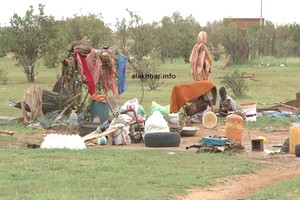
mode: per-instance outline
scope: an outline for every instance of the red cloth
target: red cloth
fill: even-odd
[[[174,86],[172,91],[170,103],[170,111],[168,112],[173,113],[171,112],[177,113],[183,105],[187,102],[195,99],[207,93],[212,90],[215,86],[213,83],[207,80],[203,80],[201,81],[197,81],[195,82],[182,84]]]
[[[87,56],[85,60],[86,60],[87,67],[90,72],[93,79],[93,81],[96,88],[99,78],[102,73],[102,62],[99,56],[97,56],[96,51],[95,49],[92,49],[90,53]]]
[[[94,81],[92,76],[87,66],[85,59],[85,57],[81,55],[79,51],[76,51],[75,53],[79,58],[83,69],[83,73],[85,76],[87,80],[88,86],[88,90],[90,95],[93,95],[95,92],[96,91]]]

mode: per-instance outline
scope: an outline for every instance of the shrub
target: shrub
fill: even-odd
[[[236,70],[231,73],[226,73],[223,80],[221,82],[224,86],[231,89],[234,95],[238,97],[239,96],[245,95],[248,90],[248,86],[244,78],[244,74],[245,76],[246,72],[240,72],[237,70]]]
[[[7,76],[7,72],[4,70],[0,69],[0,84],[2,85],[6,85],[8,80]]]

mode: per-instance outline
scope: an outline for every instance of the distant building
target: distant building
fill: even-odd
[[[261,25],[264,25],[265,23],[264,17],[263,19],[262,17],[262,22],[260,18],[224,18],[224,20],[229,20],[236,24],[237,26],[238,24],[241,28],[243,30],[247,29],[249,26],[254,25],[260,25],[260,23],[263,23]]]

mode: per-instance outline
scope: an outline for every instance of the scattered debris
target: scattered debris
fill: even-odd
[[[245,148],[242,145],[238,144],[227,144],[224,146],[218,146],[207,144],[201,144],[197,145],[192,145],[188,147],[186,147],[186,149],[195,148],[199,149],[195,152],[200,153],[223,153],[221,152],[227,153],[234,154],[243,152]]]

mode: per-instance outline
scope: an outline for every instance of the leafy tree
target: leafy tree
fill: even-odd
[[[295,49],[294,47],[296,46],[295,43],[291,37],[290,30],[289,32],[289,28],[286,24],[286,26],[282,26],[277,28],[276,35],[275,52],[274,56],[278,57],[285,58],[285,63],[287,58],[287,57],[295,55]]]
[[[127,55],[127,48],[129,37],[128,25],[126,24],[126,20],[123,18],[120,22],[117,18],[117,21],[115,25],[116,28],[117,26],[116,35],[116,44],[118,47],[123,53],[123,54]]]
[[[248,52],[244,52],[246,45],[247,42],[243,36],[239,26],[234,24],[229,21],[225,21],[224,24],[223,38],[223,42],[222,43],[226,51],[226,54],[232,56],[233,61],[242,61],[246,59],[244,55]]]
[[[66,54],[66,53],[69,49],[68,37],[67,33],[56,24],[57,25],[53,25],[57,28],[58,34],[57,32],[57,37],[53,40],[49,41],[44,48],[45,50],[41,52],[42,57],[44,61],[44,65],[48,67],[49,68],[54,68],[60,66],[62,60],[65,58]]]
[[[2,35],[4,39],[3,41],[7,51],[12,52],[14,57],[17,61],[19,65],[23,67],[24,72],[26,75],[28,82],[35,82],[35,70],[36,64],[41,55],[48,43],[55,39],[57,36],[57,31],[53,25],[55,21],[53,17],[45,15],[44,10],[44,5],[39,4],[39,13],[34,15],[34,10],[32,6],[28,9],[25,16],[21,17],[16,14],[10,19],[10,27],[7,28]]]
[[[70,44],[74,41],[79,41],[84,38],[87,38],[96,48],[112,46],[113,44],[112,30],[104,23],[102,19],[101,14],[97,15],[93,14],[90,14],[86,15],[75,15],[71,18],[68,18],[64,21],[60,21],[60,25],[64,31],[68,34],[68,40]]]
[[[171,20],[170,17],[164,17],[161,21],[161,26],[158,26],[157,31],[159,37],[158,38],[158,49],[160,56],[161,61],[164,63],[165,63],[165,58],[168,56],[172,57],[171,58],[171,62],[172,62],[174,47],[173,37],[175,36],[174,25]]]
[[[215,61],[218,61],[221,55],[222,42],[223,40],[222,36],[223,26],[223,22],[221,21],[214,21],[211,23],[207,23],[207,27],[206,25],[208,37],[208,46],[210,47],[212,56]]]
[[[5,28],[1,28],[0,26],[0,58],[5,56],[6,55],[5,52],[3,40],[4,39],[3,35]]]
[[[175,33],[177,37],[173,39],[175,40],[172,42],[178,44],[173,46],[177,49],[175,56],[183,58],[186,63],[188,64],[191,51],[197,39],[197,36],[200,31],[200,26],[198,22],[191,16],[186,17],[185,19],[177,12],[175,12],[172,17],[175,27]]]
[[[127,9],[127,11],[130,16],[128,23],[125,19],[121,20],[122,21],[117,20],[116,27],[117,31],[116,33],[116,37],[118,40],[118,46],[125,52],[128,59],[129,65],[134,71],[136,73],[141,75],[144,74],[155,74],[157,69],[160,64],[157,53],[158,46],[157,41],[158,41],[156,31],[156,24],[144,24],[142,18],[135,13]],[[161,80],[155,78],[151,79],[147,79],[140,78],[142,82],[146,80],[149,85],[150,89],[155,89],[159,86],[158,82]]]
[[[295,42],[295,48],[294,46],[295,52],[295,56],[298,56],[299,58],[300,54],[300,24],[292,23],[294,24],[292,24],[289,26],[290,32],[294,42]]]

